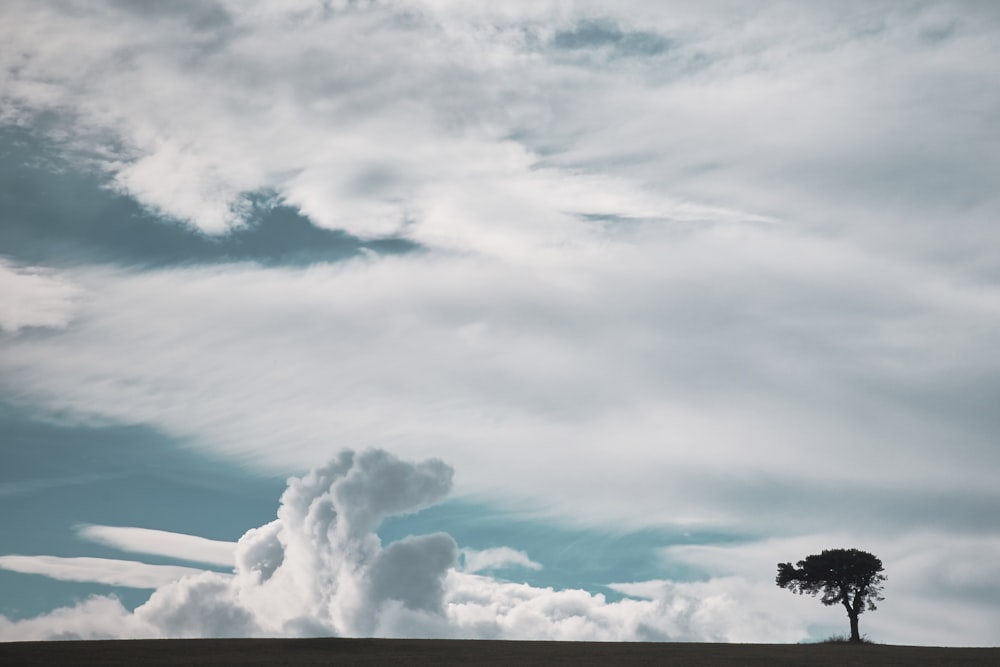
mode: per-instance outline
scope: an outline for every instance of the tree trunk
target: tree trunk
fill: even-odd
[[[851,634],[850,641],[853,643],[861,643],[861,640],[859,632],[859,614],[849,612],[849,616],[851,629]]]

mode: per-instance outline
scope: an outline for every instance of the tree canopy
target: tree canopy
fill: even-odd
[[[870,553],[853,548],[824,550],[820,554],[807,556],[793,567],[791,563],[779,563],[776,581],[778,586],[799,594],[822,595],[821,602],[825,605],[843,604],[851,621],[851,642],[861,642],[858,626],[858,618],[865,610],[874,611],[878,602],[884,599],[881,594],[886,575],[881,574],[884,570],[881,560]]]

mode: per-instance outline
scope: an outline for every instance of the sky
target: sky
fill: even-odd
[[[1000,645],[1000,360],[1000,86],[1000,6],[990,2],[575,1],[119,0],[3,0],[0,4],[0,492],[0,640],[127,637],[354,636],[756,642],[810,642],[847,631],[845,613],[775,587],[776,565],[830,548],[861,548],[880,556],[886,567],[885,601],[861,618],[861,634],[884,643],[957,646]]]

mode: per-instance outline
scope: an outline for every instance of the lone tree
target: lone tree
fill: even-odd
[[[884,568],[880,559],[870,553],[853,548],[825,550],[819,555],[811,555],[799,561],[794,568],[791,563],[779,563],[776,581],[778,586],[799,594],[807,593],[814,596],[822,592],[821,602],[828,606],[841,603],[847,611],[851,628],[851,643],[861,643],[858,625],[859,616],[866,610],[875,611],[877,602],[884,600],[881,593],[886,576],[882,574]]]

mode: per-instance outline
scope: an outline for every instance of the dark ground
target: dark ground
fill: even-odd
[[[0,665],[7,667],[42,665],[47,667],[64,666],[231,666],[306,667],[322,665],[541,665],[581,667],[619,665],[780,666],[805,665],[812,667],[892,667],[896,666],[947,667],[1000,666],[1000,648],[942,648],[836,644],[780,645],[677,643],[618,643],[344,639],[251,639],[211,640],[139,640],[0,643]]]

